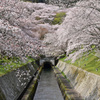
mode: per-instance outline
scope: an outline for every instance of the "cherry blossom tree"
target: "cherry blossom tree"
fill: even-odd
[[[44,53],[43,49],[44,45],[41,39],[43,39],[45,34],[49,33],[53,33],[55,29],[54,30],[53,26],[48,23],[47,20],[53,20],[54,16],[59,9],[60,11],[60,8],[56,6],[48,5],[41,3],[35,3],[25,2],[18,0],[0,0],[0,53],[3,57],[4,56],[6,55],[10,57],[17,56],[21,58],[25,58],[27,56],[38,57],[36,56],[43,55]]]
[[[34,24],[31,24],[31,22],[28,17],[29,17],[32,12],[34,12],[34,11],[31,6],[24,5],[26,3],[22,2],[18,1],[20,0],[11,1],[13,0],[0,0],[0,54],[2,55],[6,55],[10,57],[13,56],[18,56],[22,58],[22,57],[29,56],[33,56],[33,57],[37,56],[42,53],[41,49],[40,48],[42,47],[41,42],[41,40],[40,40],[36,37],[29,34],[30,33],[32,33],[28,31],[26,33],[25,31],[30,29],[31,31],[31,27],[34,27]],[[31,5],[31,3],[29,4]]]
[[[58,56],[61,52],[65,50],[67,55],[71,54],[69,55],[71,56],[67,57],[67,61],[68,59],[72,59],[72,63],[73,62],[80,57],[79,55],[84,52],[87,52],[88,50],[92,50],[91,45],[95,45],[95,46],[98,50],[100,47],[100,5],[99,0],[81,0],[83,1],[79,0],[81,1],[77,2],[75,6],[67,9],[66,17],[64,21],[53,36],[54,36],[54,43],[50,45],[53,49],[51,51],[54,55],[56,52]],[[52,42],[53,40],[49,41],[47,42]],[[49,49],[47,51],[48,53],[50,49]],[[58,51],[60,52],[57,53],[57,50]],[[47,40],[46,38],[44,41]],[[48,44],[48,49],[49,47],[49,45]],[[49,38],[49,36],[46,37]],[[57,48],[54,47],[56,46]],[[56,41],[55,39],[56,37]],[[62,49],[63,46],[63,50]]]

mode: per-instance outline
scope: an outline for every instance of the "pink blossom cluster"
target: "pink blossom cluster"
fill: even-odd
[[[67,8],[66,18],[65,19],[61,25],[59,27],[53,36],[51,35],[53,34],[47,34],[47,39],[46,37],[44,41],[47,45],[47,47],[46,52],[56,56],[61,54],[66,53],[67,57],[66,61],[67,60],[71,59],[72,61],[73,62],[80,57],[81,54],[82,56],[82,53],[87,52],[87,55],[89,50],[92,50],[91,46],[94,45],[95,45],[96,49],[98,49],[100,53],[100,1],[98,0],[80,0],[80,1],[76,3],[76,5],[70,8]]]
[[[42,43],[42,40],[45,36],[45,34],[50,33],[52,33],[53,35],[54,31],[59,27],[57,25],[56,27],[50,24],[49,22],[51,22],[58,11],[62,11],[62,8],[57,7],[59,6],[48,5],[41,3],[35,3],[25,2],[18,0],[0,0],[0,54],[2,55],[6,55],[11,57],[12,56],[18,56],[22,58],[26,56],[31,56],[35,57],[41,54],[44,54],[44,43]]]
[[[0,54],[2,55],[6,55],[11,57],[12,56],[18,56],[22,58],[23,57],[27,56],[31,56],[35,57],[43,53],[42,50],[43,45],[42,45],[41,41],[38,37],[37,35],[38,33],[34,31],[36,26],[36,23],[33,18],[33,22],[31,18],[31,17],[35,17],[34,16],[30,16],[33,14],[34,10],[33,4],[32,3],[28,3],[22,2],[18,0],[0,0]]]

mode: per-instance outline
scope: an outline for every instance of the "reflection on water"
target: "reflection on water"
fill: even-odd
[[[61,92],[57,83],[53,70],[51,67],[47,68],[44,67],[44,68],[41,75],[39,83],[37,89],[34,99],[35,100],[64,100],[62,96]]]

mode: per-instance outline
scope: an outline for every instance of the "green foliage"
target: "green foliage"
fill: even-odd
[[[70,54],[72,54],[76,52],[78,50],[74,49],[76,50],[72,50]]]
[[[52,22],[53,25],[60,24],[62,23],[63,19],[66,15],[66,13],[64,12],[59,12],[61,13],[57,13],[55,16],[55,17]]]
[[[66,79],[69,83],[70,81],[67,77],[64,72],[60,70],[57,66],[54,67],[58,68],[59,72],[60,71],[64,78],[66,78]]]
[[[95,45],[91,45],[92,50],[93,49],[97,47]]]
[[[19,0],[22,1],[27,2],[31,2],[32,4],[32,1],[30,0]]]
[[[61,24],[62,20],[61,18],[54,18],[53,22],[51,23],[54,24],[52,25]]]
[[[100,57],[99,59],[96,55],[95,57],[95,52],[93,51],[90,52],[90,50],[88,55],[85,54],[87,53],[84,53],[82,57],[80,59],[76,60],[74,64],[72,64],[78,67],[81,67],[83,69],[96,74],[100,75]]]
[[[81,49],[85,48],[84,47],[84,45],[81,45]]]
[[[36,20],[40,20],[42,19],[38,16],[36,16],[35,18]]]
[[[66,78],[69,83],[70,81],[66,76],[64,72],[61,72],[61,73],[64,77],[65,78]]]
[[[28,63],[33,61],[34,59],[30,57],[28,57],[28,61],[27,59],[26,63],[24,63],[18,58],[17,57],[9,58],[6,56],[4,56],[4,57],[0,59],[0,76],[1,76],[9,72],[18,68],[27,64]]]
[[[39,56],[42,58],[45,58],[45,55],[40,54]]]
[[[66,55],[64,56],[65,57],[58,59],[62,61],[70,64],[71,63],[71,59],[66,61],[64,60],[68,57]]]
[[[66,58],[66,54],[62,59],[62,57],[58,60],[64,61]]]
[[[62,61],[73,65],[83,69],[87,71],[95,74],[100,75],[100,58],[96,56],[95,57],[96,51],[96,46],[95,45],[91,45],[92,50],[90,52],[90,50],[82,54],[82,57],[78,59],[73,63],[71,63],[71,59],[66,61],[65,60],[67,57],[66,56],[62,58],[58,59]],[[74,52],[74,51],[73,50],[73,52]],[[72,53],[71,52],[71,54],[72,54]]]
[[[71,64],[71,60],[72,62],[72,60],[71,59],[64,62]]]
[[[57,18],[60,17],[65,17],[66,15],[66,13],[64,12],[59,12],[61,13],[57,13],[55,17]]]
[[[66,57],[59,59],[61,60],[65,62],[73,65],[83,69],[87,71],[95,74],[100,75],[100,58],[94,55],[96,54],[95,50],[97,49],[92,49],[94,50],[83,53],[83,56],[75,61],[74,63],[71,63],[71,59],[66,61],[64,61],[66,58]],[[92,47],[95,48],[95,46]]]

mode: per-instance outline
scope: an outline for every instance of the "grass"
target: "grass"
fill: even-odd
[[[66,54],[64,57],[59,59],[59,60],[64,61],[66,58]]]
[[[96,47],[93,43],[91,46],[92,49],[96,48]]]
[[[66,61],[64,60],[68,57],[65,55],[65,57],[58,59],[60,60],[67,63],[71,63],[71,59]]]
[[[67,58],[65,57],[60,59],[60,60],[73,65],[83,69],[87,71],[95,74],[100,75],[100,58],[94,55],[96,54],[95,49],[91,51],[89,51],[84,53],[82,57],[78,59],[73,63],[71,63],[71,59],[66,61],[63,61]],[[92,46],[92,48],[95,48],[95,46]],[[88,53],[88,54],[87,55],[87,53]]]
[[[72,53],[76,52],[76,50],[73,50],[73,52],[72,50],[70,54],[74,54]]]
[[[69,83],[70,81],[67,77],[64,72],[60,70],[57,66],[54,67],[58,68],[59,72],[60,71],[64,78],[66,78],[66,79]]]
[[[81,68],[87,71],[95,74],[100,75],[100,60],[99,62],[100,58],[97,58],[99,57],[95,56],[95,52],[94,51],[90,52],[86,57],[84,53],[83,55],[84,56],[79,59],[75,61],[76,62],[72,64],[76,66],[78,67],[82,67]]]
[[[64,77],[65,78],[66,78],[69,83],[70,81],[66,76],[64,72],[61,72],[61,73]]]
[[[5,56],[5,58],[4,56],[1,60],[0,58],[0,76],[4,75],[9,72],[11,72],[11,71],[16,69],[27,64],[28,63],[33,61],[35,60],[29,57],[28,58],[28,59],[26,63],[21,62],[21,60],[20,59],[15,57],[7,59],[9,58]]]
[[[66,15],[66,13],[64,12],[59,12],[61,13],[56,13],[56,14],[52,22],[53,25],[60,24],[62,23],[63,19]]]

